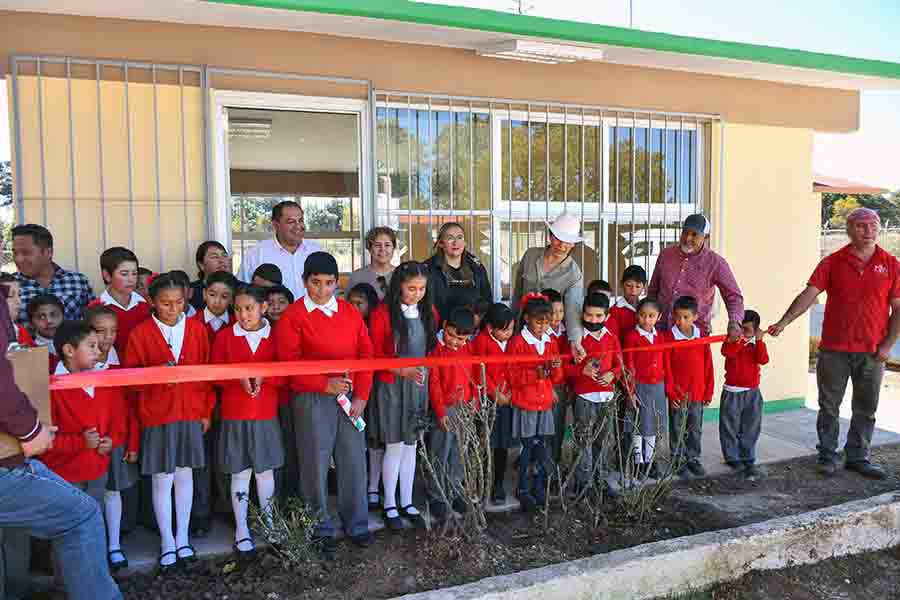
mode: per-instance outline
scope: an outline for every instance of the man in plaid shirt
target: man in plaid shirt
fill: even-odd
[[[12,231],[13,241],[13,258],[18,270],[16,276],[20,289],[21,305],[18,321],[27,322],[27,306],[32,299],[41,294],[50,294],[56,296],[64,305],[64,319],[69,320],[77,320],[83,317],[84,309],[95,297],[89,281],[85,275],[63,269],[53,262],[53,236],[43,225],[27,224],[14,227]]]

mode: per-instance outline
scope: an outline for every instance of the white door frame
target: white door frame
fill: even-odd
[[[357,116],[359,163],[361,218],[363,231],[373,216],[367,213],[372,205],[369,162],[375,158],[369,155],[369,104],[365,99],[338,98],[258,92],[223,90],[211,90],[213,105],[213,136],[215,152],[215,169],[214,222],[213,226],[214,238],[230,249],[232,241],[231,230],[231,197],[228,150],[228,108],[243,108],[353,114]]]

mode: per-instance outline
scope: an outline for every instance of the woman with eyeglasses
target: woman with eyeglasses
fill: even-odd
[[[212,273],[219,272],[231,272],[231,259],[225,247],[217,241],[211,240],[201,243],[197,250],[195,258],[198,269],[198,279],[191,283],[191,294],[189,300],[190,305],[199,311],[205,307],[204,291],[206,277]]]
[[[359,283],[367,283],[374,288],[378,296],[379,301],[383,300],[389,288],[394,267],[391,263],[396,247],[396,234],[394,230],[388,227],[380,226],[372,229],[366,234],[366,246],[370,256],[370,260],[368,265],[356,270],[351,274],[346,289],[351,290]]]
[[[466,249],[465,230],[458,222],[446,222],[439,230],[432,257],[425,261],[430,270],[428,286],[432,294],[433,302],[443,322],[455,306],[469,306],[480,298],[492,303],[493,297],[490,281],[484,265],[470,252]]]

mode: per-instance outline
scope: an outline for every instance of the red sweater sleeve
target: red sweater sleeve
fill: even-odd
[[[738,356],[743,345],[741,339],[733,342],[725,341],[722,346],[721,353],[725,358],[732,359],[736,358]]]
[[[353,396],[367,402],[370,396],[373,382],[373,371],[358,371],[352,375],[353,383]],[[367,328],[360,317],[357,335],[357,359],[362,360],[370,360],[374,358],[374,352],[372,343]]]
[[[712,352],[710,346],[704,346],[704,373],[705,389],[703,399],[705,403],[711,402],[714,393],[715,381],[714,368],[712,358]]]
[[[764,341],[758,340],[756,344],[756,360],[759,365],[763,365],[768,364],[769,360],[769,356],[767,351],[767,347]]]
[[[442,367],[435,367],[429,370],[429,392],[430,404],[438,419],[440,419],[446,416],[446,410],[443,404],[443,388],[444,384],[443,379],[444,375]],[[442,354],[440,350],[440,345],[430,355],[431,357],[440,358]]]
[[[207,419],[211,418],[216,404],[217,398],[215,390],[212,384],[208,382],[198,382],[195,393],[203,394],[205,398],[204,406],[205,404],[204,414]],[[203,327],[198,327],[197,332],[196,339],[199,346],[198,364],[209,364],[211,353],[209,337]]]
[[[538,377],[535,363],[511,363],[509,366],[511,388],[516,389],[526,388],[536,384]],[[524,342],[519,342],[520,338],[516,337],[511,340],[506,352],[512,356],[517,356],[523,354],[520,350],[520,344],[524,344]]]

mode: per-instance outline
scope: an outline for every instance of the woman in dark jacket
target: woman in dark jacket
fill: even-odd
[[[434,248],[434,255],[425,262],[430,268],[428,287],[432,291],[434,303],[442,321],[447,318],[454,307],[466,305],[478,299],[483,299],[489,302],[494,302],[490,281],[485,267],[474,255],[466,250],[465,231],[459,223],[449,221],[440,228]]]

